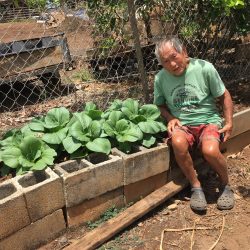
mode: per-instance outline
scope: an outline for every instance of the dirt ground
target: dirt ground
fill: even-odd
[[[232,155],[227,158],[231,183],[235,195],[236,203],[234,209],[227,211],[221,211],[216,208],[216,202],[217,194],[212,191],[215,182],[213,174],[209,172],[207,176],[203,176],[202,180],[209,205],[206,214],[200,215],[192,211],[189,206],[190,192],[189,187],[148,214],[106,243],[99,248],[99,250],[123,250],[134,249],[132,250],[176,249],[187,250],[185,249],[201,250],[212,249],[211,247],[215,244],[214,250],[248,250],[250,243],[250,236],[249,232],[250,220],[250,208],[249,204],[250,198],[250,144],[242,152]],[[77,228],[67,230],[63,235],[39,249],[40,250],[57,250],[62,249],[74,242],[90,231],[85,225]],[[162,232],[173,228],[173,232]],[[187,230],[194,227],[198,230]]]

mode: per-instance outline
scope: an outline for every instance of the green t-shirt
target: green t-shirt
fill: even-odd
[[[215,98],[223,95],[225,91],[225,87],[218,73],[212,64],[204,60],[191,58],[188,66],[184,73],[180,76],[176,76],[169,74],[164,68],[156,75],[154,85],[154,103],[159,106],[160,105],[166,104],[172,115],[179,119],[183,125],[192,125],[194,126],[204,124],[216,124],[221,126],[222,120],[216,107],[216,102]]]

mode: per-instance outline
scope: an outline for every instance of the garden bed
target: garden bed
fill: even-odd
[[[0,206],[0,215],[4,225],[1,229],[0,234],[0,248],[7,249],[12,249],[18,245],[19,249],[25,249],[27,246],[32,247],[43,244],[50,239],[65,231],[66,226],[69,227],[95,220],[108,209],[114,206],[123,207],[142,198],[170,181],[171,175],[169,168],[170,161],[169,156],[169,148],[165,145],[159,145],[150,149],[141,149],[137,152],[128,155],[113,149],[113,153],[102,162],[99,161],[95,164],[86,160],[81,160],[64,162],[55,166],[56,175],[52,170],[48,169],[44,172],[30,174],[30,173],[7,180],[0,184],[1,193]],[[232,139],[224,146],[225,154],[231,154],[239,151],[244,147],[249,144],[249,109],[235,115],[235,126]],[[248,189],[243,182],[241,187],[237,187],[237,191],[245,193]],[[235,177],[235,171],[230,167],[231,174]],[[40,233],[48,227],[51,229],[45,233]],[[247,171],[243,180],[249,175]],[[127,195],[130,191],[133,195]],[[57,223],[51,223],[54,219]],[[32,237],[26,236],[31,233]],[[10,220],[9,214],[13,218]],[[229,147],[230,151],[226,151]]]

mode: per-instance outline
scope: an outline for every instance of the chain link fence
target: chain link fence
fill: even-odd
[[[153,85],[154,75],[160,68],[154,54],[154,47],[156,41],[168,35],[177,35],[185,42],[189,56],[202,58],[214,63],[226,85],[234,91],[232,95],[239,95],[235,91],[237,87],[247,81],[249,87],[250,51],[249,24],[249,14],[246,9],[242,22],[242,10],[234,10],[230,13],[222,12],[219,7],[215,8],[209,1],[144,1],[120,0],[100,1],[63,1],[64,5],[55,8],[49,7],[45,9],[16,8],[7,1],[0,1],[0,123],[2,131],[19,125],[29,120],[34,116],[40,115],[55,107],[64,106],[73,110],[78,110],[88,101],[93,101],[101,108],[106,108],[113,99],[137,98],[142,102],[153,102]],[[245,100],[244,94],[250,90],[246,87],[241,99]]]

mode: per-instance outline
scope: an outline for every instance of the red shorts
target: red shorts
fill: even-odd
[[[202,140],[205,139],[209,139],[216,140],[220,142],[222,141],[221,139],[221,135],[218,131],[219,129],[217,125],[213,124],[201,124],[203,125],[195,126],[188,126],[176,127],[172,134],[169,133],[169,135],[168,139],[171,139],[172,135],[173,134],[175,130],[180,130],[185,132],[186,138],[188,142],[190,147],[192,147],[194,144],[199,146]]]

